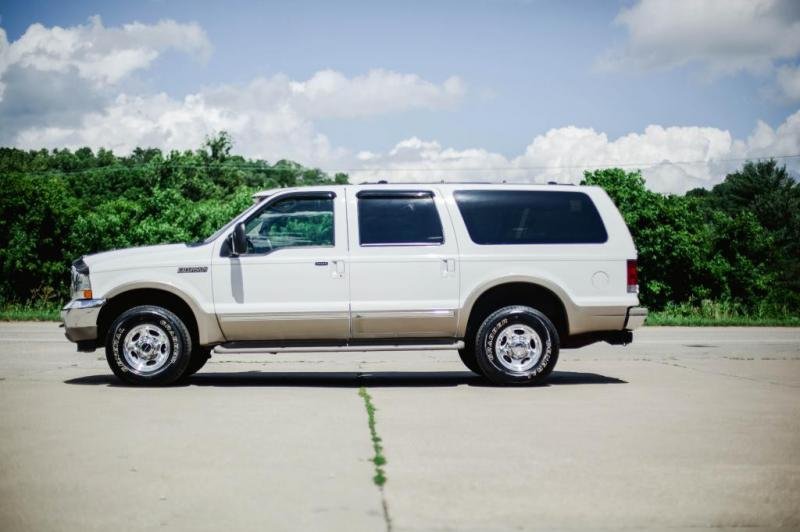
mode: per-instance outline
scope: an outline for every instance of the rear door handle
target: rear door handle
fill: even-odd
[[[442,276],[445,277],[455,272],[455,259],[442,259]]]

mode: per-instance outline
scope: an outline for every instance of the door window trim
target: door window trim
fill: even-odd
[[[445,245],[446,239],[442,218],[435,200],[436,196],[433,191],[429,190],[360,190],[355,195],[357,199],[357,203],[356,207],[358,239],[359,247],[367,248],[382,247],[428,247]],[[367,243],[365,244],[361,242],[361,219],[358,210],[358,200],[365,199],[403,199],[401,198],[414,199],[430,198],[437,217],[442,238],[441,242],[410,242],[388,243]]]
[[[274,196],[270,196],[264,201],[262,205],[245,218],[236,221],[231,227],[234,227],[241,223],[246,224],[259,215],[266,209],[275,204],[286,199],[327,199],[334,200],[337,196],[334,191],[300,191]],[[238,255],[237,258],[250,257],[262,257],[282,250],[302,248],[307,249],[326,249],[335,248],[336,244],[336,202],[332,200],[332,213],[333,217],[332,234],[333,240],[331,245],[299,246],[291,246],[275,249],[262,253],[246,253]],[[226,235],[220,249],[220,257],[231,257],[231,242],[232,232]]]

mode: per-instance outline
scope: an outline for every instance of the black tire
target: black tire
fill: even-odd
[[[559,351],[559,338],[556,328],[547,316],[534,308],[523,306],[508,306],[495,311],[484,320],[477,332],[475,353],[477,362],[482,372],[492,383],[500,385],[529,385],[542,383],[552,371],[557,362]],[[511,341],[515,342],[514,346],[519,349],[520,354],[514,354],[511,349]],[[497,351],[505,346],[506,352]]]
[[[479,375],[484,375],[478,364],[476,358],[474,343],[470,342],[465,342],[465,348],[458,350],[459,356],[464,365],[471,371]]]
[[[212,347],[200,347],[195,349],[188,366],[182,377],[187,378],[194,374],[204,367],[207,362],[211,357]]]
[[[176,382],[186,371],[192,357],[192,339],[187,327],[180,318],[170,311],[158,306],[144,305],[127,310],[114,321],[109,329],[106,340],[106,355],[109,365],[116,376],[128,384],[141,385],[167,385]],[[125,349],[125,342],[138,345],[135,349]]]

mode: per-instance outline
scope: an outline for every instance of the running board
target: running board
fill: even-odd
[[[243,341],[233,342],[217,345],[214,349],[215,354],[260,354],[323,352],[362,352],[385,351],[436,350],[456,350],[463,349],[465,345],[463,341],[454,341],[450,338],[443,341],[436,341],[431,339],[427,342],[421,343],[400,340],[390,341],[384,340],[380,342],[372,341],[354,341],[338,344],[331,342],[326,343],[304,342],[247,342]]]

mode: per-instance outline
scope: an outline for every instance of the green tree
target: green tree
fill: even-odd
[[[348,182],[345,173],[332,177],[317,169],[310,169],[285,159],[272,165],[262,160],[250,160],[234,154],[231,136],[222,132],[212,137],[197,151],[173,151],[167,154],[155,148],[137,148],[128,156],[120,157],[105,149],[94,152],[90,149],[25,151],[13,148],[0,148],[0,180],[6,189],[0,197],[0,299],[22,301],[43,293],[67,297],[69,263],[84,254],[124,247],[161,243],[196,241],[207,237],[252,202],[251,196],[256,191],[270,188]]]

